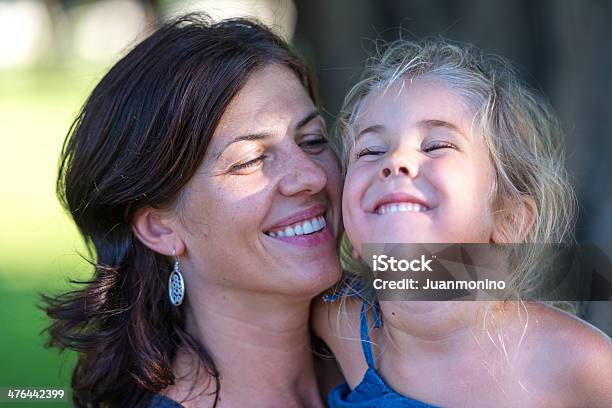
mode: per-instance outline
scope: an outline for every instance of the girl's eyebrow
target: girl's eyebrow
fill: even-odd
[[[356,140],[357,140],[362,136],[367,133],[380,133],[384,132],[385,128],[385,126],[378,124],[376,125],[370,126],[360,131],[357,135],[355,139]]]
[[[461,135],[466,139],[468,139],[467,135],[457,126],[454,124],[443,120],[433,119],[428,119],[417,122],[417,126],[428,130],[436,127],[440,127],[448,129]]]
[[[448,129],[461,135],[467,140],[468,138],[466,134],[457,126],[453,123],[438,119],[425,119],[417,122],[417,127],[422,128],[428,130],[436,127],[440,127]],[[383,133],[386,128],[382,125],[378,124],[367,127],[359,132],[356,137],[355,141],[359,140],[360,137],[367,133]]]

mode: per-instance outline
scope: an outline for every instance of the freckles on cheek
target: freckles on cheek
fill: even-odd
[[[179,214],[181,222],[192,236],[197,238],[206,237],[210,234],[211,228],[210,220],[211,220],[210,215],[206,209],[192,204]]]

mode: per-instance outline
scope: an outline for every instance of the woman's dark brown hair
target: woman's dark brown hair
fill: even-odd
[[[314,99],[312,80],[304,64],[281,39],[259,24],[241,19],[210,23],[206,16],[191,14],[164,25],[139,44],[110,69],[93,91],[70,129],[62,150],[57,185],[58,198],[73,218],[89,249],[88,259],[94,269],[92,279],[85,281],[70,281],[78,288],[56,296],[43,296],[44,307],[52,322],[46,330],[50,336],[47,345],[77,351],[78,360],[72,376],[73,402],[78,407],[145,407],[152,394],[175,382],[171,364],[179,346],[186,347],[198,355],[211,383],[209,388],[218,399],[220,384],[218,371],[207,349],[185,331],[183,308],[172,306],[168,300],[167,283],[171,268],[166,257],[152,251],[135,238],[130,224],[136,210],[144,206],[167,208],[176,204],[182,189],[199,166],[215,129],[225,109],[253,72],[269,64],[280,64],[291,69]]]

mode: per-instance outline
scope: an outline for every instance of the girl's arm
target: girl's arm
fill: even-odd
[[[341,370],[351,390],[363,379],[367,367],[361,346],[359,324],[361,302],[357,298],[343,297],[333,302],[326,302],[317,297],[313,302],[311,313],[311,325],[314,333],[324,341],[335,355]]]

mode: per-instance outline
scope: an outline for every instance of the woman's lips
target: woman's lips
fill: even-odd
[[[316,204],[306,209],[298,211],[282,219],[277,221],[273,226],[266,228],[265,232],[268,233],[272,231],[276,231],[284,229],[289,226],[315,218],[324,215],[326,211],[327,207],[322,204]]]
[[[331,229],[326,218],[326,207],[322,204],[317,204],[305,210],[299,211],[283,219],[275,224],[275,226],[265,231],[264,234],[273,239],[302,246],[315,246],[329,241],[333,236]]]
[[[304,235],[284,236],[279,236],[273,237],[269,235],[267,236],[275,240],[280,241],[299,246],[308,247],[312,247],[320,245],[328,242],[332,240],[333,236],[330,227],[326,224],[321,230]]]
[[[313,217],[290,225],[266,232],[267,235],[274,237],[290,237],[297,236],[306,235],[317,232],[323,229],[327,224],[324,215]]]

